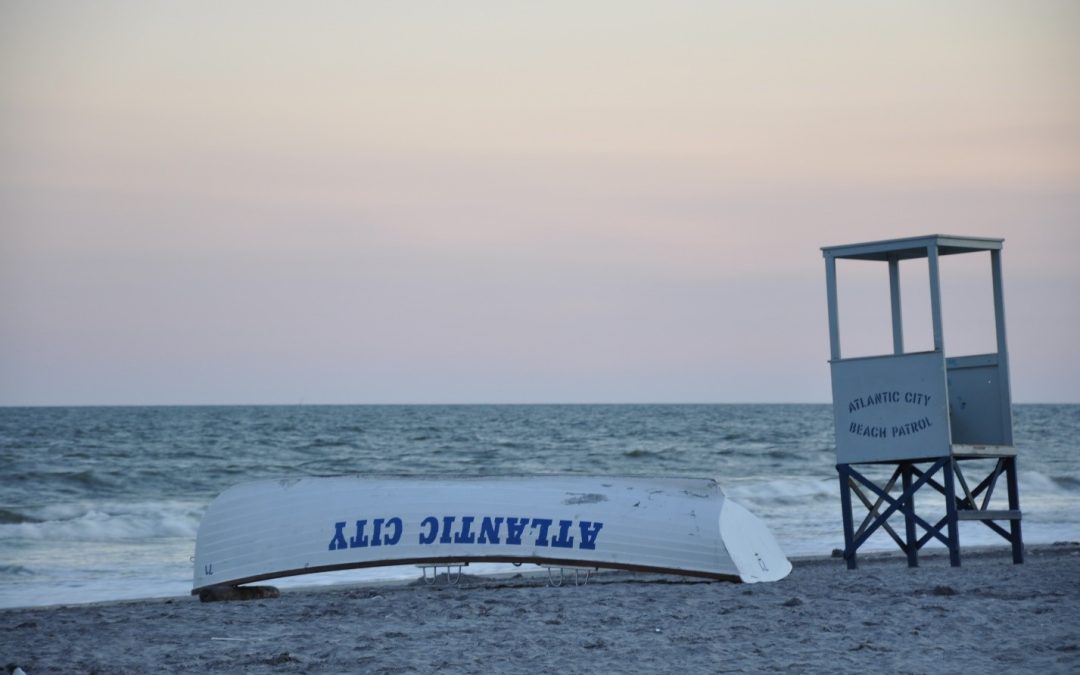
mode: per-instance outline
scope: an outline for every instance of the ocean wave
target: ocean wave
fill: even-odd
[[[799,459],[801,452],[776,448],[768,451],[764,455],[771,459],[783,460],[792,459]]]
[[[9,509],[0,508],[0,525],[40,522],[38,520],[28,515]]]
[[[48,485],[63,484],[74,486],[80,489],[93,489],[112,488],[118,486],[117,479],[104,475],[91,469],[85,469],[78,471],[33,471],[14,474],[7,478],[12,481],[26,483],[36,483]]]
[[[636,459],[643,458],[659,458],[665,456],[660,452],[652,451],[641,449],[633,449],[622,453],[623,458],[624,457]]]
[[[802,505],[808,502],[820,502],[839,499],[839,490],[836,479],[825,479],[818,477],[781,477],[766,481],[750,480],[726,481],[722,478],[718,479],[725,494],[740,503],[752,504],[756,503],[775,505]]]
[[[33,570],[21,565],[0,565],[0,578],[7,577],[23,577],[32,576],[35,574]]]
[[[21,522],[0,524],[0,541],[9,540],[113,541],[171,538],[193,538],[197,531],[205,505],[185,502],[162,502],[156,503],[104,504],[75,504],[53,505],[39,509],[36,513]]]
[[[1054,476],[1050,478],[1056,485],[1070,492],[1080,492],[1080,478],[1073,476]]]
[[[304,450],[315,449],[324,449],[344,447],[352,447],[352,443],[338,438],[317,438],[300,447]]]
[[[1022,471],[1019,476],[1021,499],[1023,499],[1024,494],[1032,492],[1037,493],[1064,494],[1077,495],[1080,491],[1080,477],[1073,475],[1048,475],[1035,471]]]

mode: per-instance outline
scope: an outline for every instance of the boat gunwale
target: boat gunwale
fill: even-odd
[[[544,566],[590,568],[645,573],[668,574],[742,583],[746,583],[737,575],[726,574],[658,566],[642,565],[568,558],[556,558],[529,556],[436,556],[344,563],[270,572],[192,588],[191,595],[198,595],[203,591],[215,588],[232,587],[274,579],[311,574],[380,567],[417,565],[421,566],[464,565],[471,563],[509,563],[518,564],[531,563]]]

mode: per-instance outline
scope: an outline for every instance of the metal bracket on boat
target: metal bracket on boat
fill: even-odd
[[[446,565],[445,579],[448,586],[453,586],[458,584],[462,577],[462,567],[468,566],[468,562],[460,564],[452,565]],[[417,565],[422,571],[422,579],[428,585],[436,585],[439,575],[439,565]],[[451,572],[451,567],[457,571],[452,575]],[[428,576],[428,570],[432,570],[431,577]]]
[[[572,579],[574,586],[583,586],[587,584],[591,574],[596,568],[573,567],[561,567],[543,566],[547,571],[547,585],[553,587],[562,587],[567,579]],[[559,575],[556,577],[552,572],[557,569]]]

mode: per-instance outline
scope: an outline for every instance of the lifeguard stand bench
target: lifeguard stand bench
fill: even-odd
[[[826,266],[835,436],[845,543],[844,555],[848,568],[855,569],[857,549],[878,529],[883,528],[906,554],[909,566],[918,566],[918,550],[935,538],[948,548],[951,566],[960,566],[958,520],[978,520],[1011,543],[1014,563],[1023,563],[1016,456],[1013,445],[1010,392],[1001,271],[1001,239],[933,235],[920,237],[822,248]],[[939,268],[940,256],[990,252],[997,352],[948,358],[944,349]],[[841,354],[836,261],[842,259],[887,262],[891,302],[893,354],[845,359]],[[900,295],[900,260],[927,258],[933,351],[905,352]],[[921,517],[916,512],[916,494],[936,495],[927,486],[944,496],[944,515]],[[857,467],[870,464],[896,466],[883,486],[863,475]],[[1004,472],[1007,485],[1008,509],[991,509],[991,499],[996,483]],[[969,467],[994,465],[972,490],[961,470],[961,463]],[[852,508],[853,492],[868,510],[860,526],[855,529]],[[891,516],[903,514],[906,536],[902,537],[888,524]],[[897,497],[894,489],[899,479],[902,487]]]

